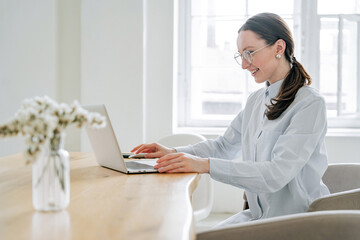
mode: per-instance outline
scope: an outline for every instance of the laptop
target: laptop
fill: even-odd
[[[138,159],[129,161],[125,161],[124,158],[128,158],[130,154],[122,154],[119,146],[108,115],[105,105],[92,105],[90,106],[83,106],[83,108],[91,112],[98,112],[106,118],[106,124],[105,128],[98,129],[89,127],[86,127],[86,131],[88,136],[97,161],[99,165],[108,168],[128,174],[139,173],[152,173],[159,172],[152,167],[156,165],[156,159]]]

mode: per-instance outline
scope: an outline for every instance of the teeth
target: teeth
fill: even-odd
[[[259,68],[253,71],[250,72],[253,74],[259,70]]]

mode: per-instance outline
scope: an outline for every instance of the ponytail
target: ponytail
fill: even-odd
[[[278,118],[290,105],[294,100],[297,93],[300,88],[311,84],[311,78],[302,65],[292,56],[292,65],[291,69],[283,82],[278,95],[270,100],[271,105],[267,105],[268,110],[266,113],[267,118],[270,120],[274,120]]]

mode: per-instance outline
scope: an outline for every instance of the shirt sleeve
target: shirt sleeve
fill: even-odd
[[[225,159],[235,159],[241,157],[241,137],[242,111],[237,116],[231,123],[225,132],[223,136],[219,136],[218,138],[204,141],[197,144],[187,146],[183,147],[177,147],[175,148],[177,152],[183,152],[187,153],[201,157],[209,157]]]
[[[268,159],[262,159],[256,162],[248,162],[228,161],[217,158],[210,158],[210,175],[216,180],[236,186],[247,190],[251,192],[275,192],[281,189],[293,179],[301,170],[310,158],[319,143],[325,136],[327,127],[325,101],[321,98],[317,98],[299,109],[297,109],[284,133],[280,135],[275,144]]]

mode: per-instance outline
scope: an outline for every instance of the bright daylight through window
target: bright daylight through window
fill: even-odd
[[[320,90],[326,101],[330,127],[360,127],[360,46],[360,0],[345,0],[341,1],[329,0],[250,0],[185,0],[179,2],[179,72],[177,84],[178,90],[178,127],[211,128],[222,128],[227,126],[230,122],[243,108],[250,93],[262,87],[264,84],[256,84],[250,74],[245,71],[235,62],[233,57],[237,49],[236,45],[237,31],[249,16],[262,12],[273,12],[283,17],[289,25],[295,39],[295,57],[302,62],[313,78],[312,86]]]

